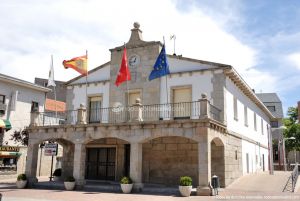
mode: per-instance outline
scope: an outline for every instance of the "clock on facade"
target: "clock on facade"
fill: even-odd
[[[140,61],[140,57],[138,55],[134,54],[135,55],[131,55],[129,58],[129,63],[130,67],[135,67],[139,65]]]

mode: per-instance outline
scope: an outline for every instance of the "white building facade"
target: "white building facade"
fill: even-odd
[[[16,131],[21,131],[25,128],[29,126],[32,111],[44,112],[45,94],[50,91],[50,89],[36,85],[32,83],[12,77],[6,75],[0,74],[0,117],[1,121],[4,121],[10,125],[10,128],[4,127],[0,128],[1,140],[0,163],[1,171],[0,178],[7,173],[11,173],[15,171],[19,173],[25,172],[26,154],[26,148],[19,142],[15,142],[12,138],[12,134]]]
[[[87,180],[118,180],[124,175],[129,175],[133,180],[135,189],[141,190],[146,183],[155,183],[167,185],[176,185],[180,176],[192,176],[198,195],[210,195],[210,182],[213,175],[219,176],[221,186],[225,187],[241,176],[247,174],[269,170],[269,159],[270,122],[273,116],[233,68],[228,65],[204,61],[173,55],[168,55],[170,75],[150,81],[148,77],[163,45],[159,42],[147,42],[143,40],[139,25],[135,23],[130,39],[126,46],[131,77],[131,81],[122,84],[118,87],[114,84],[119,70],[124,46],[110,49],[112,60],[90,71],[86,83],[86,77],[80,76],[67,82],[67,108],[64,125],[43,125],[41,114],[37,114],[32,122],[30,141],[31,148],[27,165],[26,172],[30,178],[33,185],[36,181],[36,157],[35,150],[40,142],[51,139],[59,142],[64,148],[62,163],[63,174],[73,173],[78,187],[83,186]]]

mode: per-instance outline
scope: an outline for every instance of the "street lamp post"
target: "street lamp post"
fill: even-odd
[[[287,171],[286,157],[285,146],[285,141],[288,140],[295,140],[295,137],[291,137],[287,138],[283,138],[282,140],[283,146],[283,156],[284,162],[283,160],[284,164],[284,171]]]
[[[286,127],[282,125],[281,126],[276,128],[272,127],[270,128],[271,132],[269,138],[269,156],[270,156],[272,157],[269,157],[270,161],[268,162],[271,164],[270,169],[270,174],[273,174],[273,165],[274,167],[273,161],[273,157],[271,155],[273,155],[272,151],[273,149],[272,136],[273,136],[275,131],[279,131],[279,137],[280,135],[279,139],[281,138],[281,139],[283,138],[282,133],[282,131],[286,129]],[[279,140],[278,146],[279,146],[278,149],[279,163],[279,167],[281,167],[281,159],[282,157],[280,156],[283,155],[283,151],[282,151],[282,155],[280,150],[282,147],[280,145],[281,144],[281,140]]]

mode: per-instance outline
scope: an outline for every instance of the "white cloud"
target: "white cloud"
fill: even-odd
[[[288,61],[290,61],[292,64],[294,66],[300,70],[300,52],[296,52],[296,53],[289,54],[287,57]]]
[[[89,65],[91,69],[111,59],[109,49],[128,41],[133,22],[136,21],[140,22],[144,40],[150,41],[157,40],[162,41],[162,37],[166,36],[167,53],[173,54],[173,46],[168,36],[175,33],[177,37],[176,42],[176,53],[188,57],[233,65],[243,75],[250,76],[250,85],[255,88],[258,82],[253,79],[270,79],[270,74],[254,70],[249,72],[245,70],[254,66],[257,62],[257,51],[238,40],[235,36],[225,31],[224,27],[226,23],[219,24],[214,18],[206,14],[204,10],[191,4],[187,12],[181,12],[173,1],[169,0],[163,1],[159,0],[145,1],[136,0],[118,1],[79,0],[70,2],[66,0],[56,1],[40,1],[28,0],[13,4],[9,1],[1,3],[0,14],[0,23],[1,29],[0,38],[0,72],[33,82],[34,77],[47,77],[50,63],[50,54],[54,55],[55,78],[59,80],[68,80],[79,74],[74,71],[62,69],[61,61],[84,54],[86,49],[89,51]],[[228,18],[239,19],[231,13]],[[222,15],[224,22],[226,22],[226,15]],[[267,89],[273,90],[270,85]]]

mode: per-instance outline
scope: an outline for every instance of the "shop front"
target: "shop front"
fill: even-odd
[[[21,156],[20,149],[19,147],[9,146],[0,146],[0,174],[15,173],[17,172],[17,162],[20,156]]]

